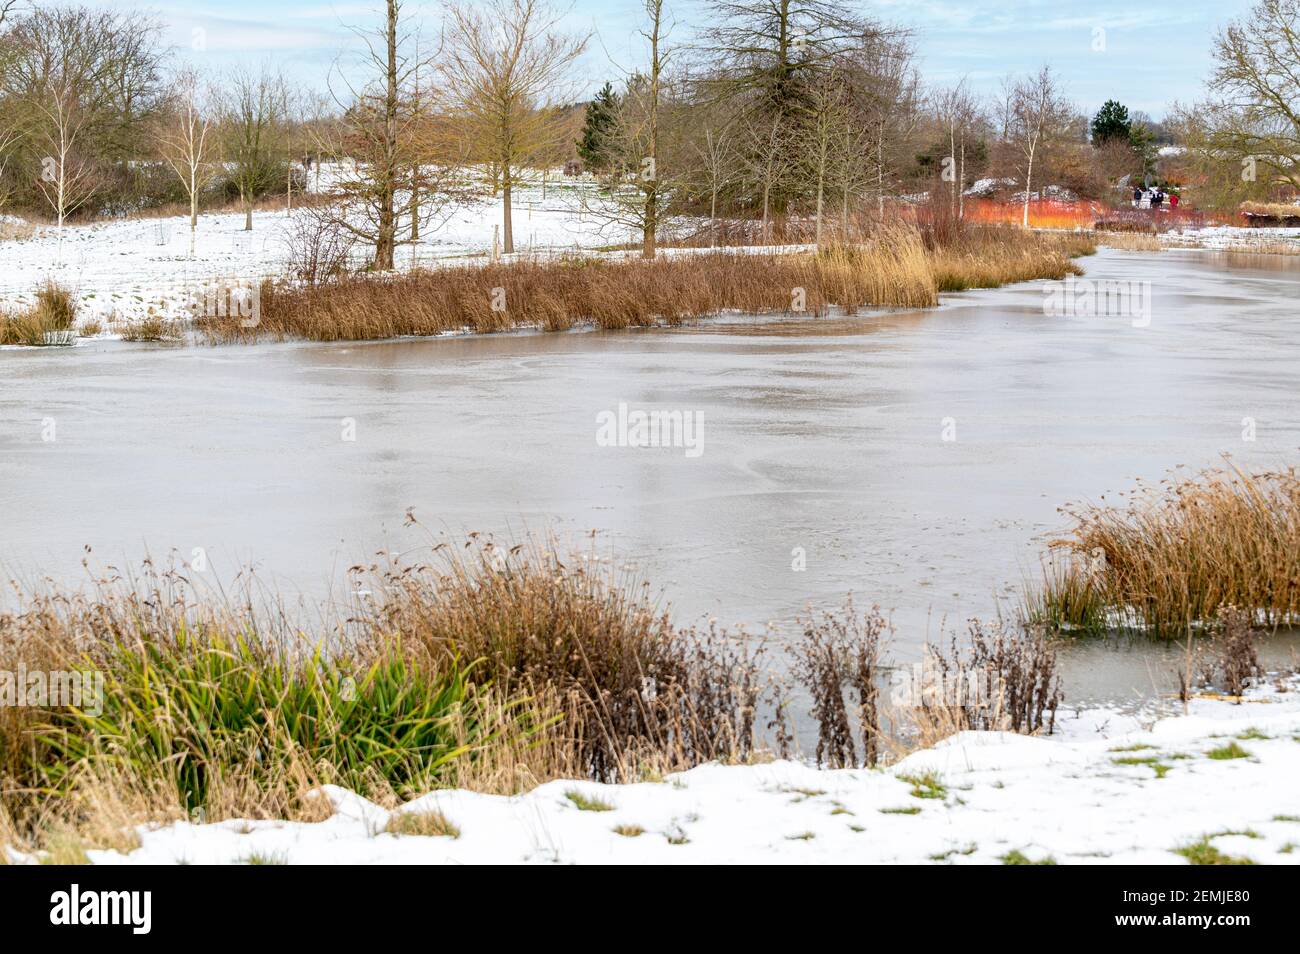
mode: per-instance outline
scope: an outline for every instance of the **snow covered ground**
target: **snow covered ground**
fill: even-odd
[[[1187,247],[1248,252],[1254,250],[1276,252],[1290,250],[1300,255],[1300,228],[1272,227],[1249,228],[1233,226],[1211,226],[1203,228],[1172,231],[1166,238],[1176,247]]]
[[[290,258],[291,217],[302,212],[255,211],[253,231],[244,231],[244,213],[201,214],[191,256],[188,216],[110,221],[65,227],[37,226],[30,238],[0,241],[0,308],[30,304],[38,287],[49,278],[73,290],[81,303],[79,322],[133,320],[152,314],[174,318],[186,317],[186,292],[212,282],[245,282],[286,272]],[[518,190],[512,207],[516,254],[592,248],[626,242],[633,237],[624,229],[611,229],[584,210],[582,184],[550,185],[544,199],[539,185]],[[458,209],[445,221],[426,229],[424,241],[398,250],[398,268],[463,256],[480,256],[493,250],[494,229],[502,220],[501,199],[483,199]]]
[[[90,851],[95,863],[530,863],[889,862],[998,863],[1009,857],[1063,863],[1182,864],[1188,859],[1176,850],[1192,847],[1264,863],[1300,863],[1300,679],[1254,691],[1243,704],[1207,699],[1193,701],[1190,714],[1150,721],[1093,709],[1068,717],[1058,735],[1044,739],[997,733],[963,733],[881,770],[823,771],[790,761],[748,766],[702,766],[655,783],[615,785],[555,780],[516,798],[443,790],[403,805],[399,812],[440,811],[459,831],[459,837],[387,834],[390,813],[344,789],[322,789],[335,811],[325,822],[230,821],[208,825],[181,823],[141,830],[141,846],[130,854]]]

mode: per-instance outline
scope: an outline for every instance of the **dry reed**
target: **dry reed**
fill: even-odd
[[[1254,614],[1269,626],[1292,624],[1300,610],[1300,478],[1293,469],[1250,474],[1231,466],[1207,471],[1194,478],[1168,478],[1157,487],[1140,486],[1124,507],[1090,506],[1066,509],[1075,522],[1071,537],[1058,545],[1086,559],[1075,563],[1060,579],[1049,579],[1031,601],[1038,619],[1072,618],[1072,613],[1061,610],[1064,595],[1095,586],[1101,601],[1115,613],[1164,638],[1181,638],[1192,624],[1212,622],[1223,606],[1234,606]],[[1093,580],[1081,581],[1080,574],[1093,574]],[[1088,606],[1095,607],[1097,596],[1090,596]]]
[[[363,340],[460,332],[494,332],[528,327],[556,331],[583,325],[611,329],[679,323],[725,313],[825,315],[834,306],[850,314],[863,307],[928,307],[937,303],[937,292],[1039,278],[1059,278],[1079,270],[1069,257],[1093,251],[1087,239],[1000,229],[973,229],[954,243],[930,248],[922,232],[909,225],[880,226],[866,241],[798,253],[765,251],[666,254],[654,259],[581,257],[454,265],[402,274],[347,276],[324,282],[268,282],[262,289],[260,319],[255,327],[243,327],[237,319],[206,319],[198,325],[212,342],[248,341],[264,337],[321,340]]]

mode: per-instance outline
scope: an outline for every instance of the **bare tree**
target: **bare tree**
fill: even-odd
[[[548,150],[562,131],[549,107],[560,100],[569,71],[586,46],[587,38],[567,36],[556,31],[561,15],[537,0],[490,0],[483,11],[460,5],[451,8],[449,28],[450,47],[442,63],[442,74],[452,108],[465,133],[465,140],[475,161],[494,167],[500,179],[503,208],[503,244],[506,254],[514,251],[512,212],[513,188],[523,169]]]
[[[606,225],[629,229],[641,234],[642,257],[656,257],[658,233],[666,204],[681,179],[681,150],[665,155],[665,121],[670,93],[667,72],[672,55],[666,42],[672,25],[667,21],[664,0],[643,0],[645,22],[640,34],[649,44],[648,72],[629,75],[623,95],[616,99],[604,137],[604,150],[607,154],[606,186],[599,197],[584,199],[584,211]]]
[[[331,79],[331,95],[341,111],[337,123],[315,122],[318,153],[338,158],[340,167],[322,190],[328,201],[306,210],[319,221],[303,234],[321,237],[336,249],[359,244],[373,248],[371,266],[378,270],[394,269],[396,248],[418,241],[421,228],[452,208],[458,196],[453,168],[434,150],[430,136],[433,103],[423,77],[434,65],[431,58],[422,55],[417,31],[408,25],[401,0],[385,0],[384,24],[375,31],[356,30],[363,43],[361,70],[346,75],[339,69]],[[367,80],[355,85],[348,77],[363,74]]]
[[[941,180],[949,182],[950,212],[958,218],[964,218],[964,206],[967,153],[984,122],[979,100],[968,90],[964,79],[955,86],[939,92],[934,99],[935,114],[948,142],[948,152]]]
[[[878,214],[883,216],[883,185],[886,180],[884,161],[886,150],[881,140],[881,124],[864,125],[857,121],[851,109],[847,110],[837,128],[828,178],[840,198],[840,234],[846,238],[849,232],[850,212],[854,199],[874,188],[877,196]]]
[[[215,152],[215,136],[211,134],[211,120],[201,101],[197,72],[186,70],[176,78],[170,112],[160,124],[157,133],[157,146],[163,159],[180,180],[189,200],[190,208],[190,255],[194,254],[198,214],[199,194],[214,177],[215,169],[212,159]]]
[[[760,196],[762,237],[765,242],[770,238],[770,208],[773,194],[789,183],[794,166],[787,143],[791,130],[790,125],[778,114],[772,113],[764,116],[753,114],[745,121],[742,133],[742,145],[739,150],[744,175]]]
[[[815,242],[820,246],[823,240],[824,214],[828,194],[833,185],[837,154],[850,119],[842,79],[833,73],[808,92],[801,113],[800,146],[805,173],[810,183],[815,203]]]
[[[85,6],[33,5],[30,11],[19,14],[16,5],[6,5],[5,55],[0,57],[0,93],[19,104],[27,103],[29,113],[40,113],[39,102],[49,99],[54,90],[74,90],[82,120],[82,142],[102,162],[123,161],[134,157],[143,138],[142,124],[150,119],[166,97],[160,70],[165,51],[159,22],[149,14],[93,9]]]
[[[231,78],[222,106],[221,132],[224,156],[230,167],[231,178],[238,190],[245,214],[245,232],[253,229],[253,205],[257,195],[268,190],[278,182],[287,122],[287,87],[281,75],[265,65],[255,71],[246,68],[236,71]]]
[[[1212,52],[1216,66],[1209,81],[1210,99],[1192,109],[1181,109],[1176,113],[1190,144],[1210,166],[1231,163],[1239,189],[1258,182],[1300,189],[1300,0],[1259,0],[1248,15],[1231,23],[1216,36]]]
[[[842,58],[844,64],[841,73],[852,116],[849,122],[862,128],[861,147],[869,162],[878,216],[883,217],[885,198],[896,187],[902,162],[911,160],[910,148],[919,117],[919,79],[913,63],[914,57],[910,36],[905,33],[876,38],[875,42],[852,50]]]
[[[731,130],[726,124],[716,130],[711,125],[705,127],[703,139],[693,144],[697,162],[697,172],[694,184],[695,191],[700,195],[707,195],[709,202],[710,244],[715,246],[717,238],[716,223],[720,195],[738,179],[739,165],[732,142]]]
[[[1022,227],[1028,228],[1030,200],[1036,163],[1041,169],[1047,152],[1067,133],[1076,113],[1064,98],[1049,67],[1044,65],[1038,73],[1020,80],[1010,80],[1006,85],[1003,124],[1016,167],[1024,186]]]
[[[87,133],[94,115],[82,106],[77,89],[67,82],[51,89],[37,107],[41,120],[36,148],[45,152],[39,159],[41,169],[36,186],[55,212],[58,226],[62,228],[67,217],[86,203],[93,194],[98,183],[97,169],[86,148]]]

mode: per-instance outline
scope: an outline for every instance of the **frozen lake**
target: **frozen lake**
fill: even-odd
[[[345,568],[381,550],[425,545],[426,535],[402,527],[408,507],[426,525],[456,538],[473,529],[513,537],[552,530],[579,545],[596,529],[603,547],[662,588],[681,623],[709,613],[725,624],[789,623],[806,603],[837,606],[847,593],[894,611],[897,656],[908,658],[942,626],[1010,607],[1047,541],[1067,526],[1057,507],[1130,488],[1135,478],[1160,479],[1170,468],[1214,466],[1225,451],[1243,466],[1294,464],[1300,440],[1300,257],[1104,251],[1082,261],[1090,279],[1150,282],[1150,322],[1045,316],[1043,282],[946,297],[941,309],[837,319],[754,321],[723,319],[694,328],[336,344],[293,343],[215,348],[95,342],[75,349],[0,351],[0,563],[10,575],[80,581],[85,546],[97,565],[204,550],[213,580],[250,563],[282,592],[317,600],[338,589]],[[1070,659],[1070,699],[1149,689],[1159,652],[1145,644],[1123,652],[1087,646]],[[603,447],[596,438],[599,413],[628,409],[680,411],[702,426],[698,457],[681,447]]]

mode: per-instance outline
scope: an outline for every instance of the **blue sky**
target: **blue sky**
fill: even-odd
[[[1151,0],[1145,3],[1102,3],[1073,0],[866,0],[856,8],[915,30],[924,78],[932,84],[952,83],[966,75],[977,92],[993,93],[1006,73],[1029,71],[1047,61],[1059,72],[1071,97],[1090,113],[1108,97],[1159,118],[1173,102],[1196,99],[1210,67],[1209,47],[1216,28],[1248,11],[1252,0]],[[357,41],[347,26],[373,24],[381,4],[367,0],[194,0],[190,2],[131,3],[126,0],[92,0],[100,5],[155,10],[167,25],[169,40],[196,63],[219,69],[238,60],[272,60],[300,83],[320,86],[332,62]],[[636,0],[576,0],[565,20],[574,30],[595,33],[580,72],[580,91],[588,91],[639,63],[642,53],[639,39],[640,5]],[[702,21],[700,0],[668,0],[678,25],[674,35],[679,42],[689,41],[693,26]],[[408,0],[408,9],[424,18],[429,34],[434,36],[442,3]],[[194,51],[196,37],[206,43],[206,49]]]

